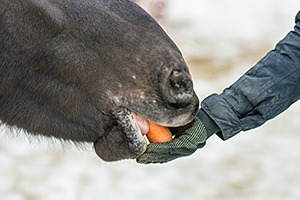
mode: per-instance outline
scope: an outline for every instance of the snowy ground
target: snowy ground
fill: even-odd
[[[18,132],[11,134],[9,130],[3,128],[0,132],[0,200],[92,200],[96,199],[119,200],[166,200],[189,199],[212,200],[261,200],[269,199],[276,200],[298,200],[300,196],[299,186],[300,182],[300,133],[300,103],[298,102],[280,116],[257,129],[242,133],[225,142],[214,136],[207,142],[206,147],[198,151],[190,157],[182,158],[164,165],[140,165],[132,161],[123,161],[115,163],[106,163],[100,160],[93,151],[91,145],[87,144],[79,149],[71,144],[62,144],[58,141],[52,141],[42,138],[29,138]],[[200,0],[169,0],[166,7],[165,16],[160,22],[180,47],[191,67],[191,71],[194,78],[195,89],[200,99],[214,92],[218,92],[235,81],[239,76],[249,68],[280,40],[293,27],[294,17],[300,7],[300,0],[245,0],[212,0],[208,1]]]

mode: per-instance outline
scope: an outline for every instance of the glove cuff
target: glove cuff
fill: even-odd
[[[201,120],[205,127],[207,131],[207,138],[208,138],[215,133],[219,132],[220,130],[220,129],[217,125],[206,113],[202,108],[200,108],[197,114],[197,117]]]

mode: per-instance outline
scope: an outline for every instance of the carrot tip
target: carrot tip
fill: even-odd
[[[172,141],[172,134],[168,128],[166,127],[161,126],[149,121],[149,130],[146,136],[147,136],[148,139],[150,143],[159,143],[168,142]]]

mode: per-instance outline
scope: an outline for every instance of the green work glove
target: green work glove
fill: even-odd
[[[197,115],[193,121],[189,124],[182,127],[174,128],[170,129],[173,134],[175,134],[174,138],[171,142],[159,143],[150,143],[148,146],[146,151],[140,156],[135,160],[139,163],[145,164],[156,163],[164,163],[175,159],[181,157],[188,156],[192,154],[199,148],[204,147],[207,139],[212,135],[220,130],[213,120],[201,109],[200,109]]]

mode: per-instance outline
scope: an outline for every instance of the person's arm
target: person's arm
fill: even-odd
[[[220,127],[221,132],[217,133],[222,139],[226,140],[240,132],[255,128],[261,125],[270,119],[274,118],[288,108],[292,104],[300,98],[300,11],[296,17],[296,25],[294,31],[289,32],[286,37],[277,44],[275,49],[271,51],[252,68],[231,86],[223,91],[220,95],[214,94],[203,100],[201,106],[206,112],[216,123]]]
[[[294,31],[289,32],[287,36],[277,44],[275,49],[271,51],[253,67],[228,88],[224,90],[221,94],[214,94],[203,100],[198,114],[193,122],[183,128],[181,133],[176,135],[175,139],[171,142],[165,143],[155,143],[149,144],[146,152],[137,158],[137,162],[142,163],[164,163],[179,157],[191,155],[199,148],[201,148],[205,145],[205,141],[214,133],[224,140],[228,139],[240,132],[255,128],[278,115],[289,107],[289,106],[300,98],[300,12],[298,12]],[[177,129],[176,133],[181,131]]]

